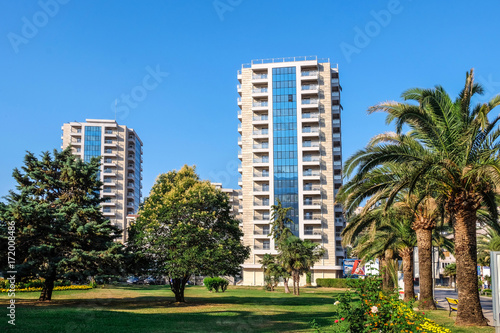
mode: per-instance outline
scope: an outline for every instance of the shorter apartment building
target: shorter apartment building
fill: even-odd
[[[115,120],[93,119],[86,119],[85,122],[73,122],[65,123],[62,127],[62,149],[71,145],[74,154],[85,161],[89,161],[93,157],[101,157],[100,179],[104,184],[100,194],[104,201],[101,205],[103,213],[111,222],[123,230],[122,242],[126,242],[128,222],[127,216],[137,213],[142,195],[142,165],[143,143],[135,131],[127,126],[119,125]]]

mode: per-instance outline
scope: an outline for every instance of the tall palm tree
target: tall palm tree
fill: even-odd
[[[408,176],[407,167],[394,163],[388,162],[380,166],[356,175],[342,187],[338,195],[338,199],[346,208],[346,214],[349,215],[359,202],[368,199],[363,211],[351,221],[344,231],[346,241],[350,241],[350,236],[356,234],[368,226],[380,224],[375,216],[379,217],[380,221],[384,220],[384,215],[373,208],[382,205],[385,210],[392,209],[398,216],[411,218],[412,227],[416,234],[419,260],[420,292],[420,309],[436,309],[433,297],[432,268],[432,232],[441,216],[438,201],[434,198],[430,189],[431,182],[414,184],[412,193],[408,192],[413,180]],[[359,151],[346,162],[346,173],[350,174],[354,167],[360,163],[367,162],[373,152],[381,147],[387,147],[387,144],[397,147],[404,145],[411,147],[415,152],[423,152],[424,148],[415,140],[411,137],[390,133],[377,136],[370,142],[366,149]],[[382,263],[386,262],[382,258]]]
[[[486,230],[486,234],[482,234],[478,236],[478,244],[477,248],[478,256],[478,263],[481,262],[485,266],[490,266],[490,251],[500,251],[500,234],[494,229],[489,226]]]
[[[437,86],[433,89],[410,89],[402,94],[403,99],[417,104],[390,102],[383,103],[370,108],[369,112],[382,111],[388,113],[387,122],[395,122],[398,134],[402,132],[404,124],[410,128],[409,135],[426,149],[414,151],[412,145],[378,145],[370,151],[366,152],[354,167],[359,167],[358,175],[362,178],[364,174],[379,165],[389,162],[396,162],[406,166],[411,187],[425,179],[432,179],[433,187],[444,199],[446,210],[454,222],[455,238],[455,254],[457,262],[458,297],[459,301],[456,325],[488,325],[483,315],[477,285],[476,221],[478,211],[482,206],[488,210],[492,221],[497,221],[495,194],[500,184],[500,162],[498,158],[500,145],[499,141],[500,131],[497,126],[498,116],[491,121],[487,118],[492,110],[500,104],[500,95],[485,103],[471,106],[472,97],[483,92],[482,87],[474,82],[473,69],[466,76],[465,86],[454,102],[442,87]]]

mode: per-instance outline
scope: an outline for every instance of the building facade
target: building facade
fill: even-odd
[[[340,234],[345,226],[342,207],[335,204],[335,195],[342,184],[341,114],[339,74],[337,65],[333,66],[329,60],[315,57],[299,57],[295,58],[255,60],[238,71],[238,105],[240,109],[238,113],[240,138],[238,142],[241,178],[239,184],[242,188],[242,226],[244,234],[244,244],[252,248],[251,257],[243,264],[243,284],[248,285],[260,285],[264,283],[260,261],[265,253],[276,254],[274,240],[268,236],[270,228],[271,206],[279,199],[284,207],[292,207],[289,216],[293,222],[289,227],[294,234],[303,239],[308,239],[321,245],[326,249],[326,255],[312,268],[312,282],[317,278],[333,278],[342,276],[342,262],[345,254],[341,244]]]
[[[133,129],[120,125],[114,120],[104,120],[86,119],[86,122],[75,122],[65,123],[62,127],[62,148],[72,145],[73,153],[85,161],[89,161],[93,157],[101,157],[100,179],[104,184],[100,194],[105,201],[101,203],[103,214],[115,225],[123,230],[122,242],[126,242],[128,222],[127,216],[137,213],[142,195],[142,141]]]
[[[231,211],[233,215],[236,219],[240,221],[240,227],[241,225],[241,210],[240,201],[241,193],[241,189],[235,189],[223,188],[221,183],[212,183],[213,186],[217,189],[221,190],[222,192],[227,194],[229,198],[229,203],[231,207]]]

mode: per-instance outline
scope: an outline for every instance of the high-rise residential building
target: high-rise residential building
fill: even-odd
[[[90,161],[91,157],[101,156],[101,168],[99,176],[104,185],[99,195],[106,200],[101,203],[103,215],[123,230],[123,242],[127,241],[127,216],[137,213],[142,194],[142,141],[134,130],[122,125],[118,125],[116,120],[86,119],[86,122],[76,122],[65,123],[62,127],[62,148],[72,145],[73,153],[85,161]]]
[[[239,170],[241,177],[239,184],[242,188],[242,209],[244,244],[252,248],[250,258],[243,264],[243,285],[260,285],[264,283],[260,261],[266,253],[277,254],[274,242],[270,235],[271,206],[279,199],[284,207],[293,207],[288,216],[294,221],[289,227],[293,233],[303,239],[308,239],[321,245],[326,249],[326,255],[312,268],[312,282],[317,278],[334,278],[342,276],[342,263],[345,253],[342,247],[340,235],[345,226],[342,207],[335,204],[335,196],[342,183],[341,114],[339,74],[338,66],[330,63],[329,59],[319,59],[315,57],[297,57],[260,60],[254,60],[238,71],[238,119],[242,122],[237,126],[241,137],[238,142],[241,149],[238,154],[241,163]]]
[[[229,202],[231,207],[231,211],[234,217],[241,222],[241,210],[240,201],[241,193],[241,189],[235,189],[223,188],[221,183],[212,183],[213,186],[217,189],[221,190],[222,192],[227,194],[229,198]]]

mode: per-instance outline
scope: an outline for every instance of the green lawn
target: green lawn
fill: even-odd
[[[176,305],[168,287],[160,286],[142,286],[134,287],[125,286],[83,291],[64,291],[54,292],[54,300],[48,303],[36,303],[39,293],[17,293],[16,328],[7,325],[6,308],[7,294],[0,294],[2,320],[0,331],[31,332],[67,332],[71,333],[90,332],[128,332],[299,332],[312,332],[309,322],[314,319],[327,331],[330,325],[334,299],[337,291],[327,288],[303,288],[301,296],[297,297],[279,292],[266,292],[256,287],[231,287],[224,293],[210,293],[203,287],[189,287],[186,292],[187,305]],[[430,313],[430,317],[440,323],[444,323],[455,332],[494,332],[493,328],[481,329],[453,329],[453,320],[447,318],[448,312],[443,310]]]

